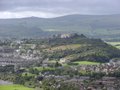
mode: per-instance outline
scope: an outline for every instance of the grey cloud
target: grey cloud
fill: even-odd
[[[21,11],[41,11],[55,13],[59,13],[63,14],[66,13],[70,13],[87,14],[119,14],[120,12],[120,8],[119,3],[120,5],[120,0],[0,0],[0,11],[18,12]]]

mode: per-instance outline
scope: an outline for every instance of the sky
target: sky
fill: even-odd
[[[105,15],[116,14],[120,14],[120,0],[0,0],[0,18],[16,18],[29,17],[33,17],[31,16],[37,17],[50,18],[57,17],[65,15],[73,14],[90,15]]]

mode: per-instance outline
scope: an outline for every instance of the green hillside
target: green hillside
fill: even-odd
[[[31,88],[25,87],[21,85],[0,85],[0,90],[34,90]]]
[[[61,62],[63,61],[66,62],[83,61],[87,61],[100,62],[107,62],[111,59],[120,57],[120,50],[106,43],[99,39],[91,39],[86,37],[82,35],[76,35],[75,33],[75,36],[67,38],[55,38],[49,39],[47,43],[49,46],[43,49],[42,50],[44,54],[44,57],[48,57],[51,60],[57,60]]]
[[[1,29],[0,35],[5,36],[11,36],[16,37],[14,36],[20,35],[21,37],[21,35],[25,37],[25,35],[28,36],[32,37],[49,36],[52,34],[59,33],[71,32],[75,32],[82,33],[91,37],[94,37],[106,39],[116,39],[120,38],[120,15],[69,15],[67,16],[60,17],[54,18],[46,18],[48,19],[42,18],[32,17],[28,18],[16,19],[1,19],[0,22],[0,31]],[[48,32],[45,32],[46,31]],[[34,34],[31,34],[32,33]]]

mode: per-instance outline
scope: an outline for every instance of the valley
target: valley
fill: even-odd
[[[12,82],[14,84],[12,85],[0,85],[0,89],[5,90],[17,90],[46,90],[47,88],[51,88],[57,90],[68,90],[68,88],[72,88],[72,90],[79,90],[78,86],[79,88],[83,90],[84,87],[86,90],[90,87],[93,88],[97,85],[98,88],[111,88],[111,89],[116,90],[115,88],[120,87],[119,83],[120,81],[119,76],[120,78],[120,50],[114,46],[119,43],[107,42],[100,39],[96,39],[90,38],[82,34],[73,33],[71,34],[62,34],[52,35],[54,36],[49,38],[33,39],[13,39],[1,40],[0,43],[0,80]],[[112,78],[114,80],[110,83],[115,83],[115,86],[109,86],[109,83]],[[103,83],[103,87],[102,86],[98,83]],[[71,87],[71,84],[75,86]]]
[[[120,0],[0,0],[0,90],[120,90]]]

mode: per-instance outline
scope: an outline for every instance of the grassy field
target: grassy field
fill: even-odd
[[[23,74],[22,72],[22,76],[34,76],[36,75],[28,72],[24,72]]]
[[[116,47],[116,48],[120,49],[120,42],[106,42],[109,44]]]
[[[77,61],[72,63],[77,63],[79,65],[97,65],[101,63],[96,62],[84,61]]]
[[[55,70],[55,68],[47,67],[42,68],[44,67],[35,67],[33,68],[39,70],[37,71],[49,70]]]
[[[76,61],[74,62],[70,63],[72,64],[63,64],[63,66],[67,66],[76,65],[74,66],[79,65],[99,65],[100,63],[99,62],[95,62],[85,61]]]
[[[120,42],[107,42],[107,43],[112,45],[116,45],[120,44]]]
[[[52,51],[64,50],[69,49],[76,49],[81,47],[81,45],[79,44],[72,44],[68,45],[63,45],[55,47],[53,47],[45,49],[45,51],[51,52]]]
[[[0,90],[34,90],[34,89],[22,86],[23,85],[0,85]]]

